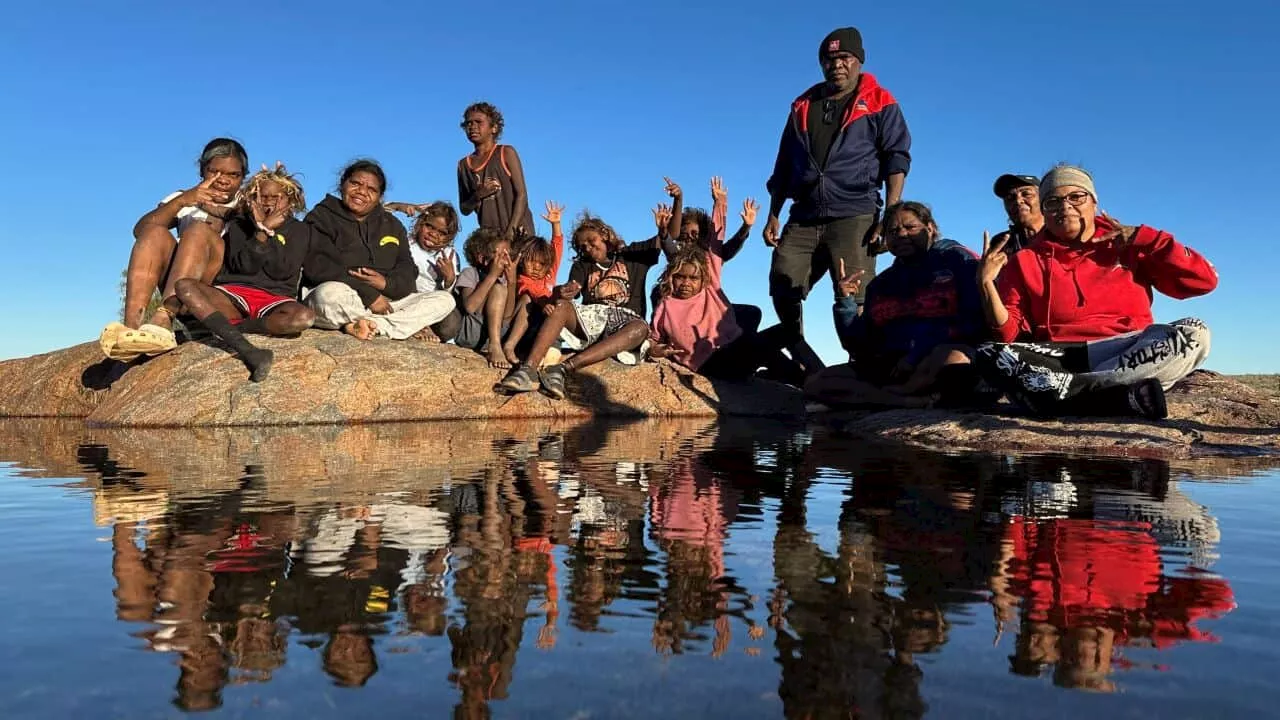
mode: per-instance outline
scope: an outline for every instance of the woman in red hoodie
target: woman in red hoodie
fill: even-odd
[[[1131,227],[1099,212],[1092,176],[1078,167],[1060,164],[1042,178],[1039,191],[1046,224],[1027,247],[1009,257],[1002,252],[1004,243],[985,244],[978,280],[985,317],[998,341],[979,347],[976,362],[988,381],[1003,390],[1012,400],[1039,414],[1135,414],[1155,419],[1166,417],[1164,391],[1203,363],[1209,352],[1209,329],[1199,320],[1190,318],[1155,325],[1151,311],[1153,289],[1180,300],[1209,293],[1219,283],[1215,269],[1203,256],[1177,242],[1170,234],[1147,226]]]

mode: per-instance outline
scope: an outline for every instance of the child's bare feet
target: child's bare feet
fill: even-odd
[[[490,367],[500,369],[509,369],[513,366],[508,360],[503,348],[499,345],[491,342],[485,353]]]
[[[373,321],[367,318],[360,318],[341,327],[342,331],[360,340],[369,340],[376,334],[376,326]]]
[[[521,360],[516,353],[514,344],[503,344],[503,352],[511,367],[514,367],[520,364]]]
[[[428,326],[419,331],[412,336],[413,338],[429,343],[439,343],[441,338]]]

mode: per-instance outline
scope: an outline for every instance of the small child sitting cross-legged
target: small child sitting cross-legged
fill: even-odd
[[[713,234],[708,250],[691,243],[684,246],[675,253],[658,283],[660,297],[651,325],[649,356],[657,358],[668,358],[706,377],[730,380],[744,380],[754,376],[761,367],[768,369],[770,377],[799,387],[803,384],[805,373],[801,366],[781,352],[797,340],[781,324],[756,333],[755,328],[744,328],[737,321],[735,307],[729,301],[721,286],[723,259],[719,253],[723,246],[720,234]]]
[[[546,204],[546,212],[541,216],[552,226],[552,237],[550,241],[538,236],[529,236],[522,241],[518,252],[517,299],[511,326],[503,346],[504,354],[513,366],[519,363],[517,347],[532,328],[535,332],[553,305],[553,286],[558,273],[563,253],[563,239],[561,221],[564,207],[549,200]]]
[[[563,399],[566,394],[565,382],[568,371],[584,368],[613,356],[636,351],[641,356],[650,331],[643,319],[646,313],[645,278],[649,268],[656,264],[660,253],[656,239],[625,245],[614,229],[599,218],[584,214],[579,220],[572,235],[572,242],[578,256],[570,271],[569,282],[555,289],[553,294],[558,301],[538,332],[528,355],[494,389],[503,395],[530,392],[540,385],[543,393],[554,399]],[[579,352],[561,362],[538,370],[547,352],[562,334],[566,341],[581,348]],[[579,305],[570,301],[581,293],[584,301]]]
[[[436,201],[428,204],[386,203],[385,208],[416,217],[410,233],[410,252],[418,271],[416,282],[416,291],[421,293],[437,291],[451,292],[461,271],[458,254],[453,245],[459,230],[459,216],[452,205],[444,201]],[[429,342],[439,342],[442,334],[452,337],[458,332],[457,314],[453,313],[433,326],[428,326],[415,333],[412,337]]]
[[[510,368],[503,351],[502,340],[515,310],[516,264],[511,255],[510,242],[496,230],[481,228],[473,231],[464,244],[464,255],[469,265],[458,275],[453,288],[458,298],[458,304],[454,311],[455,318],[447,318],[442,324],[454,324],[458,329],[452,337],[441,335],[442,340],[452,339],[458,346],[472,349],[485,354],[491,367]]]

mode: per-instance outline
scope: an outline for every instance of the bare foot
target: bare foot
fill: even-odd
[[[172,331],[172,323],[173,315],[165,308],[159,307],[152,315],[147,324],[155,325]]]
[[[369,340],[376,334],[376,326],[373,321],[367,318],[361,318],[342,326],[342,331],[360,340]]]
[[[521,361],[515,351],[515,346],[504,344],[502,350],[507,360],[512,367],[519,365]]]
[[[429,327],[425,327],[413,335],[412,338],[429,343],[439,343],[441,338]]]
[[[485,353],[488,359],[488,363],[490,367],[500,369],[510,369],[512,366],[508,360],[506,355],[501,347],[491,343],[488,350]]]

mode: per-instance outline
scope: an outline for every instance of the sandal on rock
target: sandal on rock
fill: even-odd
[[[141,353],[124,351],[119,348],[120,338],[126,333],[134,331],[119,322],[112,322],[105,327],[99,337],[99,344],[104,356],[109,359],[124,362],[128,362],[137,358]]]
[[[494,392],[507,395],[513,395],[532,391],[537,389],[538,383],[533,371],[528,365],[523,364],[514,368],[499,382],[493,386]]]
[[[172,330],[153,324],[143,324],[137,330],[145,339],[139,338],[138,343],[147,345],[148,349],[142,350],[143,354],[154,355],[170,351],[177,347],[176,336]]]
[[[539,372],[539,379],[542,393],[555,400],[563,400],[566,396],[566,370],[562,364],[554,364],[542,368]]]
[[[131,329],[120,323],[113,322],[104,329],[99,339],[100,346],[106,357],[126,362],[135,359],[141,355],[157,355],[174,349],[177,345],[174,334],[167,329],[151,324],[145,324],[136,329]]]

